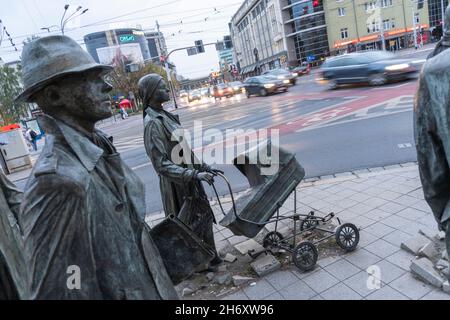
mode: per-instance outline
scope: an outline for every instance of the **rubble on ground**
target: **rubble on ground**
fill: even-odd
[[[271,254],[263,254],[250,265],[259,277],[263,277],[268,274],[273,272],[281,268],[281,263]]]
[[[450,294],[450,288],[448,278],[450,267],[447,251],[445,245],[445,235],[441,232],[434,232],[424,229],[419,231],[419,234],[401,243],[401,248],[407,252],[414,255],[416,257],[411,262],[410,269],[412,274],[417,278],[426,283],[442,289],[445,292]]]

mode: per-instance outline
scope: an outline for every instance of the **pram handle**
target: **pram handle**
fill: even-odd
[[[232,190],[231,185],[229,181],[225,175],[219,172],[216,172],[215,175],[221,177],[226,183],[228,187],[232,202],[233,206],[233,211],[236,218],[236,219],[240,219],[239,218],[237,214],[234,196]],[[211,185],[214,191],[218,201],[219,205],[224,216],[226,216],[226,214],[224,210],[221,202],[216,188],[214,184],[215,183],[211,184]]]

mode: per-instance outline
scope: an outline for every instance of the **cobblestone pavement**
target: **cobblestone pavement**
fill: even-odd
[[[280,299],[284,300],[301,299],[370,299],[450,299],[449,295],[414,278],[409,271],[410,261],[415,258],[400,248],[401,242],[416,235],[420,230],[438,233],[437,226],[431,211],[424,199],[416,163],[364,170],[328,177],[324,179],[308,179],[300,184],[297,191],[297,208],[299,213],[307,213],[312,210],[323,215],[334,211],[342,221],[352,223],[360,228],[360,241],[358,247],[354,252],[341,254],[320,259],[313,271],[302,273],[292,264],[287,268],[271,273],[251,284],[237,288],[229,295],[223,298],[241,300]],[[235,236],[227,229],[215,224],[216,247],[221,252],[248,239],[244,237]],[[371,279],[368,272],[374,265],[380,271],[381,285],[370,285]],[[147,222],[152,226],[164,218],[164,212],[148,216]],[[281,211],[287,212],[294,209],[294,199],[293,194],[285,203]],[[221,217],[216,201],[211,201],[219,222]],[[283,222],[279,228],[287,227],[290,222]],[[224,205],[226,210],[232,207],[229,201]],[[272,230],[273,226],[266,225],[267,229]]]

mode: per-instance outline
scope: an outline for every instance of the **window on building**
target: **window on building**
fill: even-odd
[[[391,18],[391,29],[395,29],[395,18]]]
[[[364,4],[365,8],[366,13],[367,11],[371,11],[375,9],[376,7],[376,1],[370,1],[372,2],[367,2]]]
[[[381,7],[385,7],[392,6],[393,4],[393,0],[381,0]]]
[[[416,23],[420,23],[420,14],[419,13],[415,13],[415,19]]]
[[[383,23],[383,30],[389,30],[391,28],[390,19],[384,19],[382,23]]]
[[[348,32],[348,28],[341,28],[340,30],[341,34],[341,38],[343,39],[347,39],[349,37]]]
[[[379,32],[380,30],[380,25],[378,22],[374,21],[370,22],[372,23],[367,23],[367,33],[372,33]]]
[[[345,8],[341,7],[343,8],[338,8],[338,15],[341,16],[345,16]]]

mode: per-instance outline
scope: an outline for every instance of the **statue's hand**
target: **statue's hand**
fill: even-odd
[[[197,174],[197,179],[200,181],[204,181],[208,183],[210,185],[214,183],[214,175],[212,173],[206,172],[202,172]]]
[[[225,173],[222,170],[216,169],[212,167],[208,167],[206,171],[207,172],[213,174],[215,177],[218,173],[223,174]]]
[[[216,175],[219,173],[223,175],[224,173],[224,171],[217,169],[212,169],[212,172]]]

